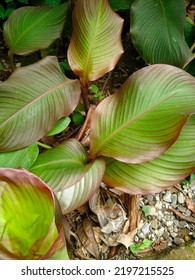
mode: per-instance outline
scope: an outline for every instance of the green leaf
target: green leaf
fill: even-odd
[[[18,1],[24,4],[28,4],[29,1],[27,0],[20,0]]]
[[[132,75],[123,85],[118,92],[103,100],[98,106],[95,111],[91,125],[91,141],[90,158],[94,158],[101,155],[114,158],[127,163],[140,163],[154,159],[167,150],[177,139],[190,114],[194,113],[195,109],[195,81],[193,77],[184,71],[171,65],[153,65],[143,68]]]
[[[57,191],[62,190],[71,186],[78,182],[84,175],[88,170],[90,166],[87,163],[87,154],[83,146],[79,142],[74,139],[69,139],[56,147],[49,150],[39,155],[36,161],[31,168],[30,171],[38,176],[45,182],[54,190]]]
[[[121,10],[126,10],[130,9],[131,6],[133,2],[133,0],[119,0],[121,1],[115,0],[109,0],[109,3],[112,9],[116,11]]]
[[[69,115],[75,108],[79,100],[80,94],[80,84],[78,80],[71,80],[65,77],[61,71],[56,57],[47,57],[31,66],[21,67],[12,74],[9,79],[2,83],[0,83],[0,151],[9,151],[19,149],[27,146],[35,142],[48,133],[52,128],[58,119]]]
[[[39,149],[37,144],[33,144],[25,148],[19,150],[1,153],[0,151],[0,165],[1,169],[3,167],[13,168],[18,169],[16,168],[22,167],[26,169],[29,169],[33,163],[34,163],[37,158],[39,153]]]
[[[54,212],[55,208],[53,195],[50,189],[39,178],[24,170],[20,170],[5,168],[0,168],[0,236],[1,240],[0,245],[0,259],[27,259],[31,260],[35,259],[39,259],[47,252],[58,237],[58,230],[56,226]]]
[[[189,47],[191,48],[193,44],[195,41],[195,24],[192,20],[191,18],[187,17],[186,19],[184,32],[185,36],[185,39]]]
[[[144,213],[144,214],[146,217],[150,215],[150,209],[148,205],[144,205],[142,208],[142,210]]]
[[[130,246],[130,249],[132,253],[137,254],[141,251],[149,247],[152,243],[152,241],[148,239],[145,238],[141,244],[137,244],[135,243]]]
[[[176,184],[189,175],[195,171],[195,115],[193,115],[188,121],[186,125],[184,126],[178,139],[166,152],[159,157],[151,161],[140,164],[128,164],[124,163],[111,159],[109,159],[107,163],[106,172],[103,180],[107,185],[115,187],[127,193],[134,194],[148,194],[157,193],[162,191],[168,187],[172,186]]]
[[[71,70],[70,66],[68,62],[68,60],[62,60],[64,61],[60,62],[60,66],[63,71],[67,70],[70,71]]]
[[[85,84],[89,81],[95,80],[112,70],[115,66],[123,52],[123,49],[121,41],[121,33],[123,25],[123,19],[118,16],[110,7],[107,0],[78,0],[73,11],[73,31],[68,50],[68,59],[70,66],[75,73],[75,74],[79,76],[83,84]]]
[[[85,119],[85,117],[78,111],[74,111],[72,115],[72,119],[76,126],[79,126],[83,124]]]
[[[162,1],[156,0],[149,0],[145,1],[139,0],[135,0],[131,8],[131,37],[134,44],[137,49],[146,61],[146,62],[151,64],[160,63],[171,64],[182,68],[186,61],[192,54],[184,39],[184,28],[186,16],[186,8],[183,0],[173,1],[166,0]]]
[[[45,6],[41,7],[23,7],[15,10],[10,16],[4,26],[4,37],[7,44],[10,50],[10,53],[15,54],[24,55],[29,54],[40,49],[46,48],[56,39],[60,37],[64,23],[68,6],[69,4],[65,3],[60,6],[53,8]]]
[[[83,204],[89,200],[98,188],[101,182],[105,169],[105,163],[103,159],[99,158],[92,163],[88,164],[89,168],[85,175],[74,185],[62,191],[60,191],[56,192],[56,195],[59,201],[63,214],[66,214],[78,208]]]
[[[71,119],[68,117],[64,117],[60,119],[59,119],[54,126],[47,134],[47,136],[50,136],[61,133],[61,132],[67,128],[70,123]]]
[[[50,6],[59,6],[61,4],[61,0],[46,0],[45,3]]]
[[[5,10],[3,6],[0,4],[0,18],[4,19]]]

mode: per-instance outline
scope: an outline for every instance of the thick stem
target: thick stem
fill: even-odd
[[[138,226],[140,217],[140,195],[127,195],[126,199],[127,201],[129,216],[130,231],[131,231],[135,230]]]
[[[82,83],[81,86],[81,94],[83,102],[85,109],[86,114],[87,114],[89,107],[90,103],[89,105],[88,97],[88,93],[89,89],[88,90],[88,85],[85,85],[85,87]]]

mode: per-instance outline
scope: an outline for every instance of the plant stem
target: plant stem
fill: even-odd
[[[89,92],[88,88],[88,84],[86,85],[81,84],[81,94],[83,102],[83,103],[85,110],[86,114],[87,114],[89,107],[90,103],[89,105],[88,96],[88,90]]]
[[[46,149],[51,149],[51,147],[47,145],[40,142],[36,142],[36,144]]]
[[[184,63],[183,70],[195,57],[195,53],[192,53],[194,54],[190,57],[188,59],[185,64]]]
[[[14,57],[12,52],[8,51],[8,57],[12,71],[16,70],[15,69],[14,61]]]
[[[138,227],[140,215],[140,195],[127,195],[126,199],[127,199],[128,210],[129,214],[129,219],[130,231],[132,231],[136,229]]]

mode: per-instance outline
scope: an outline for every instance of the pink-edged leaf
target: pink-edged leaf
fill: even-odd
[[[56,39],[60,37],[64,24],[67,12],[68,6],[68,2],[54,8],[46,6],[42,6],[37,7],[33,6],[24,7],[14,10],[9,17],[4,26],[4,37],[9,48],[11,53],[22,55],[26,55],[41,49],[49,47],[52,42]]]
[[[151,161],[140,164],[129,164],[125,163],[112,159],[108,159],[107,164],[106,172],[104,176],[103,181],[110,186],[115,187],[127,193],[134,194],[140,194],[144,195],[149,194],[160,192],[169,187],[174,185],[182,180],[195,171],[195,116],[194,114],[183,128],[179,137],[175,143],[163,154],[159,157]]]
[[[121,35],[123,24],[123,19],[121,18],[111,9],[107,0],[78,0],[73,11],[73,31],[68,51],[68,61],[72,69],[80,78],[83,84],[85,84],[89,81],[95,80],[102,76],[107,72],[111,71],[115,66],[123,52],[123,49],[121,41]]]
[[[91,141],[90,156],[92,159],[98,156],[104,156],[111,157],[126,163],[140,163],[154,159],[167,150],[177,139],[190,114],[195,113],[195,78],[184,71],[176,67],[169,65],[160,64],[146,67],[134,73],[123,85],[118,92],[102,101],[98,106],[95,111],[91,125]]]
[[[105,171],[105,162],[103,159],[99,158],[100,159],[96,159],[93,163],[88,164],[90,168],[89,168],[88,172],[84,175],[80,181],[79,181],[74,185],[62,191],[60,191],[56,192],[56,195],[59,201],[63,214],[66,214],[78,208],[90,199],[94,193],[98,188],[101,182],[103,175]]]
[[[47,185],[37,177],[29,172],[24,170],[19,170],[8,168],[0,168],[0,259],[39,259],[44,255],[45,255],[58,237],[58,229],[55,222],[55,202],[53,193]]]
[[[64,116],[68,116],[76,107],[80,96],[80,84],[78,80],[71,80],[65,77],[61,71],[56,57],[49,56],[31,66],[21,67],[12,74],[8,80],[0,84],[0,151],[9,151],[19,149],[27,146],[35,142],[48,133],[53,127],[57,120]]]
[[[49,150],[40,154],[35,162],[31,168],[30,171],[41,178],[45,182],[55,191],[61,191],[77,183],[83,177],[90,167],[87,163],[88,158],[87,153],[81,144],[77,140],[73,139],[69,139],[56,147]]]

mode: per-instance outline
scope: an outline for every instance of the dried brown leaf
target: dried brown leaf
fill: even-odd
[[[188,209],[194,213],[195,213],[195,203],[192,199],[188,198],[186,198],[186,205]]]
[[[82,244],[85,248],[91,255],[97,259],[99,259],[100,254],[98,245],[95,239],[94,232],[90,222],[88,218],[86,218],[83,220],[83,224],[80,224],[77,229],[77,233]]]

